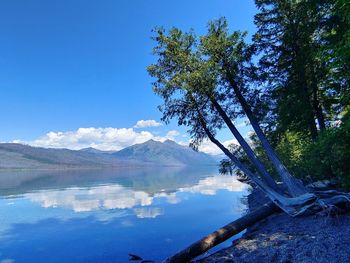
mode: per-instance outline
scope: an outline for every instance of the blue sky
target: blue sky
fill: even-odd
[[[165,136],[170,130],[177,130],[182,135],[185,130],[177,127],[175,122],[168,126],[133,128],[138,120],[154,120],[159,121],[160,115],[157,108],[161,101],[152,93],[151,80],[145,68],[155,60],[150,51],[154,44],[150,38],[152,27],[161,26],[168,28],[175,26],[185,30],[192,28],[199,34],[204,33],[208,21],[223,16],[227,17],[232,30],[239,29],[254,33],[253,17],[256,12],[253,1],[231,0],[202,1],[196,0],[187,1],[143,0],[107,0],[103,1],[71,0],[50,1],[44,0],[5,0],[0,2],[0,89],[2,99],[0,105],[0,141],[12,141],[17,139],[27,143],[46,137],[49,132],[66,134],[76,131],[80,128],[129,128],[136,132],[148,131],[155,136]]]

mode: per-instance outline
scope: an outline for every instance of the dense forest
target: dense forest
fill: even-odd
[[[260,58],[257,67],[257,91],[261,99],[257,104],[256,111],[260,113],[261,119],[265,132],[288,168],[297,176],[307,181],[312,181],[322,179],[330,179],[344,187],[350,188],[350,89],[349,85],[350,73],[350,4],[347,0],[315,1],[263,1],[256,1],[259,12],[255,17],[255,22],[258,29],[253,38],[253,47],[255,54]],[[260,102],[266,107],[260,107]],[[267,111],[261,113],[262,108]]]

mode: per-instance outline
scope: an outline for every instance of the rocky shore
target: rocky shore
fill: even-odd
[[[303,262],[307,263],[322,262],[326,263],[334,262],[341,263],[350,262],[350,213],[333,216],[322,213],[316,215],[293,218],[281,212],[270,217],[250,227],[247,231],[240,239],[234,240],[231,246],[201,260],[199,262],[203,263],[222,262],[279,262],[283,263],[296,262]],[[266,201],[264,194],[258,190],[254,190],[248,197],[249,209],[252,210]]]

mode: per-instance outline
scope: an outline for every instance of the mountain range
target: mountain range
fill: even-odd
[[[209,164],[214,162],[214,159],[209,155],[201,152],[197,152],[188,147],[180,145],[173,141],[167,140],[162,143],[154,140],[150,140],[142,144],[138,144],[131,146],[119,151],[112,154],[114,156],[119,160],[134,162],[141,161],[145,163],[154,164],[160,164],[168,166],[196,165],[203,164]]]
[[[150,140],[144,143],[131,146],[116,152],[102,151],[92,148],[86,148],[79,150],[60,149],[48,148],[34,147],[27,145],[12,143],[0,143],[0,169],[58,169],[81,168],[103,168],[141,166],[193,166],[214,165],[218,162],[211,156],[201,152],[197,152],[188,147],[180,145],[173,141],[168,140],[162,143],[154,140]]]

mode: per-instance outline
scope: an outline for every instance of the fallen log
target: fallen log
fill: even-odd
[[[272,202],[270,202],[255,210],[228,224],[216,231],[210,234],[169,258],[164,261],[167,263],[181,263],[188,262],[191,260],[204,253],[213,247],[225,241],[234,235],[239,233],[245,229],[263,219],[280,210],[281,209]]]

